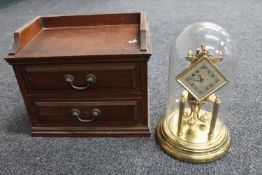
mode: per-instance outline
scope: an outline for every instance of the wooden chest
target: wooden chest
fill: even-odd
[[[147,63],[151,54],[151,48],[149,27],[144,13],[128,13],[126,14],[110,14],[63,16],[38,17],[27,24],[14,33],[14,45],[13,49],[5,59],[8,63],[12,65],[32,124],[32,136],[150,136],[148,109]]]

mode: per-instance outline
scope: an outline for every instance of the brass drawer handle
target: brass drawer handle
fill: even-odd
[[[77,118],[80,122],[88,123],[93,121],[96,117],[98,117],[102,116],[102,112],[98,109],[95,109],[91,110],[91,114],[92,118],[90,119],[83,119],[81,118],[81,114],[80,110],[76,109],[72,109],[71,112],[72,112],[72,116]]]
[[[88,88],[93,84],[96,82],[96,76],[92,74],[88,74],[87,76],[86,74],[86,85],[82,87],[76,86],[74,85],[75,79],[73,75],[64,75],[64,78],[65,82],[70,84],[73,89],[78,90],[84,90]]]

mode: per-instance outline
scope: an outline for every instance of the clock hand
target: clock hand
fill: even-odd
[[[192,79],[192,81],[201,81],[202,83],[201,79]]]
[[[204,80],[200,74],[199,75],[200,81],[203,82]]]

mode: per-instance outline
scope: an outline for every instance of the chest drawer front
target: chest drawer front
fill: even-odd
[[[130,64],[122,63],[106,63],[108,64],[102,63],[104,64],[92,64],[70,65],[59,65],[37,66],[28,66],[23,68],[23,74],[26,84],[28,93],[44,93],[75,92],[80,93],[107,92],[117,92],[123,90],[132,92],[136,91],[140,91],[141,86],[140,69],[140,63],[128,63]]]
[[[93,126],[120,126],[137,123],[139,119],[139,115],[141,112],[141,104],[140,100],[133,100],[131,101],[114,101],[92,102],[33,102],[33,108],[37,125],[42,126],[56,126],[60,127]]]

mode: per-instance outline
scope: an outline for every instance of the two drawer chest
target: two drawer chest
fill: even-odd
[[[38,17],[14,33],[14,45],[13,49],[5,59],[8,63],[12,65],[21,91],[32,126],[31,132],[33,136],[150,136],[148,105],[147,63],[151,55],[151,45],[149,29],[146,17],[144,13],[126,13],[124,14],[107,14],[64,16]]]

